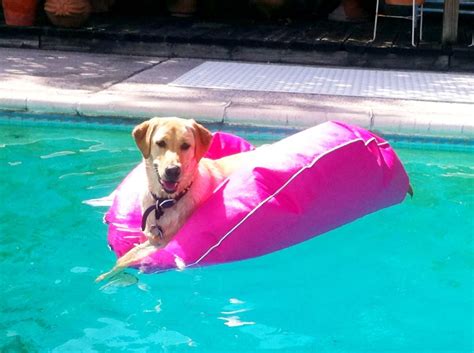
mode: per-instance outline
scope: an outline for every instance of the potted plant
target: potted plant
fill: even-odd
[[[91,12],[91,6],[89,0],[46,0],[44,7],[46,13],[50,21],[55,25],[62,27],[79,27],[88,19]]]
[[[36,16],[38,0],[2,0],[2,3],[5,21],[7,25],[20,26],[30,26],[34,24]]]
[[[197,11],[197,0],[167,0],[166,2],[168,11],[174,16],[182,17],[186,17],[191,16]]]

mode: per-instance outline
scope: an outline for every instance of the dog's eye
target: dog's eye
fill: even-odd
[[[181,150],[185,151],[189,149],[190,147],[191,146],[187,143],[183,143],[181,146]]]
[[[160,140],[162,141],[159,141],[156,143],[158,147],[163,148],[167,147],[166,146],[166,142],[164,140]]]

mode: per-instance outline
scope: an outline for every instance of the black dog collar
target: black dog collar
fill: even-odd
[[[150,231],[158,233],[154,235],[156,235],[163,239],[163,229],[158,225],[158,221],[163,215],[165,210],[172,207],[188,192],[192,185],[192,182],[188,187],[181,192],[174,198],[161,198],[151,192],[152,196],[156,203],[147,208],[144,212],[142,216],[142,220],[141,227],[143,232],[146,227],[146,221],[150,214],[154,211],[155,213],[155,224]]]

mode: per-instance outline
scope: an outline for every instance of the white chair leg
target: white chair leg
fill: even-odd
[[[420,11],[420,30],[419,37],[420,41],[422,41],[423,31],[423,4],[421,4]]]
[[[412,13],[412,46],[415,47],[415,32],[416,14],[416,7],[415,0],[413,0]]]
[[[372,41],[375,41],[376,37],[377,25],[378,21],[379,5],[379,0],[377,0],[376,5],[375,19],[374,24],[374,28],[373,37]]]

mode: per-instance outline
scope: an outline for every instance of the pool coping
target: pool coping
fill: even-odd
[[[174,79],[205,61],[198,59],[170,59],[150,58],[150,60],[131,73],[119,72],[112,82],[104,86],[96,84],[92,89],[77,89],[73,82],[58,88],[55,81],[46,81],[41,92],[30,88],[32,75],[14,75],[19,90],[0,89],[0,110],[45,114],[56,114],[85,117],[111,116],[125,118],[148,118],[154,116],[177,116],[194,119],[204,122],[215,122],[227,124],[277,127],[306,128],[330,120],[338,120],[387,134],[394,134],[463,139],[474,139],[474,120],[471,112],[474,105],[467,103],[455,103],[383,98],[351,97],[345,96],[227,90],[175,87],[169,85]],[[120,57],[116,55],[78,54],[67,53],[73,60],[125,60],[125,66],[132,57]],[[17,50],[17,56],[66,55],[61,52],[54,52]]]

